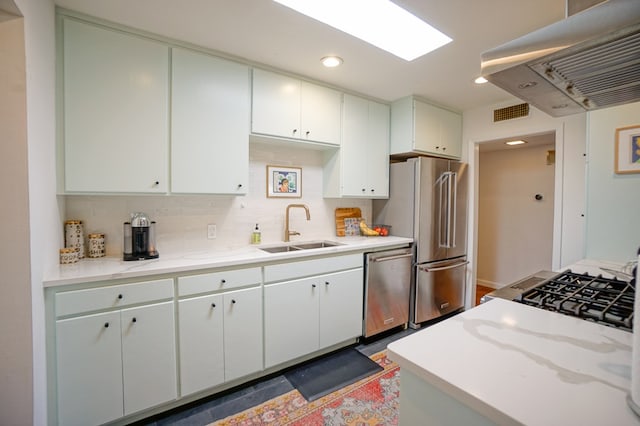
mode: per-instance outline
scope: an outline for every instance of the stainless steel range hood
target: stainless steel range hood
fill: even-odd
[[[483,53],[481,57],[482,75],[492,83],[554,117],[564,116],[607,107],[640,101],[640,0],[608,0],[556,23]]]

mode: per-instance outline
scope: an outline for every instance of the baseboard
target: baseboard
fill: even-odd
[[[499,283],[498,283],[486,280],[478,279],[476,281],[478,285],[481,285],[485,287],[496,289],[500,288],[503,286]]]

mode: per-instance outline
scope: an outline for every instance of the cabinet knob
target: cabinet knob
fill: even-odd
[[[312,284],[312,288],[316,288],[316,284]]]
[[[362,192],[366,192],[366,188],[362,188]]]
[[[436,151],[437,150],[441,148],[438,146],[435,147]]]
[[[155,181],[154,184],[156,186],[160,185],[159,184],[159,181]]]
[[[212,308],[215,308],[216,306],[215,302],[214,304],[213,302],[211,305]]]
[[[306,131],[306,136],[308,137],[310,133],[310,131]]]
[[[226,282],[226,280],[225,279],[221,279],[221,284],[225,284]]]
[[[373,193],[375,192],[375,189],[373,189],[369,190]]]
[[[235,298],[234,300],[233,298],[231,301],[232,304],[235,304],[236,302]]]
[[[446,147],[442,147],[442,150],[445,151],[446,151]]]
[[[132,323],[136,323],[137,321],[136,317],[133,317],[132,319]]]
[[[121,294],[120,294],[116,297],[119,299],[123,299],[123,295]]]
[[[236,187],[241,188],[243,187],[243,184],[237,184],[239,185]]]
[[[331,283],[329,281],[325,281],[325,285],[329,286],[328,285]]]
[[[109,322],[105,322],[104,327],[104,328],[108,328],[109,326]]]
[[[297,131],[297,129],[293,129],[293,133],[292,131],[293,135],[296,135]]]

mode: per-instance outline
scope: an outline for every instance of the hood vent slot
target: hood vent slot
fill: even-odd
[[[529,103],[523,103],[521,104],[515,105],[494,110],[494,116],[493,121],[496,122],[508,120],[518,118],[525,117],[529,115]]]
[[[545,61],[529,65],[532,69],[578,103],[588,110],[627,103],[638,99],[640,95],[640,33],[635,33],[617,40],[562,58]]]

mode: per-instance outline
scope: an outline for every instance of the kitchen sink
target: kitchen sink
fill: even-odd
[[[313,242],[308,242],[292,243],[274,246],[266,247],[260,247],[260,251],[261,250],[271,253],[280,253],[314,249],[333,247],[342,245],[344,244],[331,241],[311,241]]]

